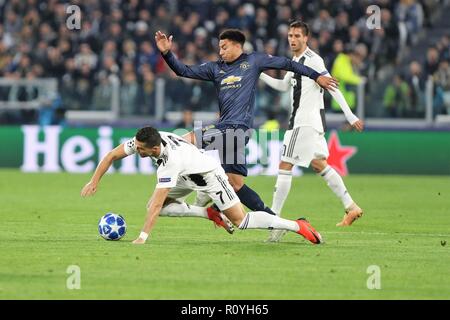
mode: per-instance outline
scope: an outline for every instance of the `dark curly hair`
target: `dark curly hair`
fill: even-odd
[[[161,137],[157,129],[156,129],[152,127],[144,127],[140,129],[139,129],[136,135],[136,140],[145,143],[146,147],[147,147],[151,148],[155,146],[159,146],[161,143]]]

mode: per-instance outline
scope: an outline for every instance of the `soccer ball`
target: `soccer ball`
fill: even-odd
[[[125,220],[122,216],[114,213],[109,212],[100,218],[98,225],[99,234],[106,240],[119,240],[125,235],[127,227]]]

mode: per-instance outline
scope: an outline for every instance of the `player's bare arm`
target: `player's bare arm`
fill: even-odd
[[[124,150],[124,146],[125,145],[121,144],[112,150],[107,154],[106,154],[98,165],[90,181],[82,188],[81,192],[81,196],[84,197],[93,195],[96,193],[98,184],[102,177],[108,170],[114,161],[119,160],[127,156]]]
[[[168,53],[172,46],[172,42],[173,36],[166,37],[168,36],[160,31],[157,31],[155,34],[155,41],[159,50],[164,54],[164,55]]]
[[[161,210],[169,192],[171,188],[156,188],[152,196],[150,204],[147,209],[147,214],[145,222],[141,233],[137,239],[133,241],[133,244],[143,244],[145,243],[149,233],[155,224]]]

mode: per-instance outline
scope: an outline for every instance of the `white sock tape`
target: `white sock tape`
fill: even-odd
[[[139,236],[139,238],[143,239],[144,241],[147,240],[148,236],[149,236],[148,233],[142,232],[141,232]]]

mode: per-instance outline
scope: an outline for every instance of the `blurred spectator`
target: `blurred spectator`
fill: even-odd
[[[77,68],[82,69],[83,67],[87,68],[92,69],[96,68],[98,58],[96,54],[92,52],[91,48],[90,48],[89,44],[85,43],[84,43],[80,45],[80,51],[79,53],[75,55],[75,64]]]
[[[155,115],[155,78],[154,74],[151,70],[149,65],[144,65],[142,69],[142,94],[140,106],[140,114],[147,114],[153,116]]]
[[[189,130],[193,128],[193,114],[192,110],[188,109],[185,109],[183,112],[183,119],[175,125],[175,128],[183,128]]]
[[[93,95],[92,108],[95,110],[111,110],[112,99],[113,93],[113,87],[109,81],[107,73],[103,71],[98,74],[98,80],[99,84],[95,87]]]
[[[395,75],[391,84],[386,87],[384,94],[383,102],[385,110],[386,115],[390,117],[401,117],[405,115],[407,111],[410,106],[409,91],[409,86],[399,74]]]
[[[316,34],[320,33],[322,31],[327,31],[331,33],[334,32],[335,26],[335,22],[328,11],[324,9],[323,9],[319,11],[319,13],[318,17],[314,19],[311,26],[311,30]]]
[[[269,132],[277,130],[280,128],[280,124],[278,120],[276,118],[276,114],[272,110],[268,110],[270,111],[267,111],[267,120],[262,124],[260,128]]]
[[[159,52],[156,51],[153,46],[149,41],[144,41],[141,45],[137,60],[138,69],[144,64],[148,64],[152,67],[152,71],[155,71],[158,60],[160,56]]]
[[[65,125],[65,119],[64,115],[66,110],[62,106],[62,102],[59,95],[54,95],[56,96],[51,95],[51,96],[46,97],[42,100],[42,104],[39,110],[38,122],[40,126],[55,125]]]
[[[410,102],[411,100],[410,108],[404,117],[412,117],[414,118],[423,116],[425,108],[424,103],[425,79],[423,75],[422,68],[419,62],[413,60],[409,67],[409,72],[407,80],[410,88]]]
[[[107,79],[112,75],[120,76],[121,83],[124,87],[120,94],[125,114],[154,114],[155,86],[156,77],[165,79],[166,107],[172,110],[183,110],[187,100],[194,110],[218,110],[212,84],[178,79],[168,70],[159,52],[155,50],[153,36],[156,30],[162,29],[176,38],[173,50],[183,61],[195,64],[217,59],[217,35],[225,28],[234,27],[243,29],[248,39],[245,45],[245,51],[256,50],[287,57],[290,50],[286,39],[287,25],[290,19],[301,19],[310,24],[313,35],[308,46],[322,55],[329,70],[337,71],[353,107],[355,103],[351,87],[359,83],[358,77],[377,73],[384,65],[395,64],[401,55],[398,48],[402,38],[402,29],[406,30],[408,43],[414,43],[436,8],[431,1],[407,0],[394,1],[382,0],[373,1],[381,8],[381,29],[369,30],[366,26],[368,14],[365,10],[368,4],[367,0],[344,0],[340,1],[324,0],[282,0],[228,1],[195,0],[181,1],[119,0],[109,1],[103,0],[75,1],[82,9],[82,18],[81,30],[69,30],[66,25],[67,14],[65,10],[69,2],[60,0],[0,1],[0,76],[10,78],[24,78],[31,73],[35,77],[56,77],[58,81],[62,103],[67,109],[84,110],[91,108],[108,109],[111,91]],[[420,77],[442,73],[441,61],[450,59],[449,36],[444,36],[429,51]],[[264,110],[267,104],[283,105],[285,97],[265,89],[258,99],[263,103],[259,111]],[[11,96],[11,88],[0,87],[0,98]],[[413,75],[407,75],[406,80],[413,87]],[[29,92],[22,87],[20,97],[28,96]]]
[[[435,93],[433,102],[433,106],[434,114],[450,114],[450,65],[448,60],[442,60],[439,64],[438,70],[434,73],[433,77],[435,89]]]
[[[364,57],[364,49],[356,50],[349,53],[342,53],[338,54],[336,58],[332,67],[331,74],[339,80],[339,87],[351,109],[354,109],[356,106],[356,86],[360,84],[363,80],[359,73],[359,69],[363,63]],[[333,110],[337,112],[341,112],[339,105],[333,100],[332,106]]]
[[[73,101],[73,109],[80,109],[84,110],[88,109],[91,104],[92,95],[93,91],[93,87],[91,85],[94,79],[94,73],[89,64],[82,64],[80,69],[75,70],[74,75],[74,81],[75,79],[74,87],[76,96],[75,97],[76,101]]]
[[[437,71],[439,63],[439,53],[437,49],[433,47],[429,47],[427,51],[426,59],[425,64],[425,74],[428,75],[432,75]]]
[[[398,21],[405,24],[408,35],[408,41],[412,44],[416,44],[418,39],[418,34],[422,28],[424,16],[423,15],[423,10],[422,6],[418,1],[414,0],[400,0],[396,7],[395,11]]]
[[[132,115],[137,113],[138,109],[139,86],[138,85],[136,73],[134,71],[134,67],[132,61],[125,61],[122,66],[122,72],[121,79],[122,77],[122,82],[120,90],[120,95],[121,115]]]

